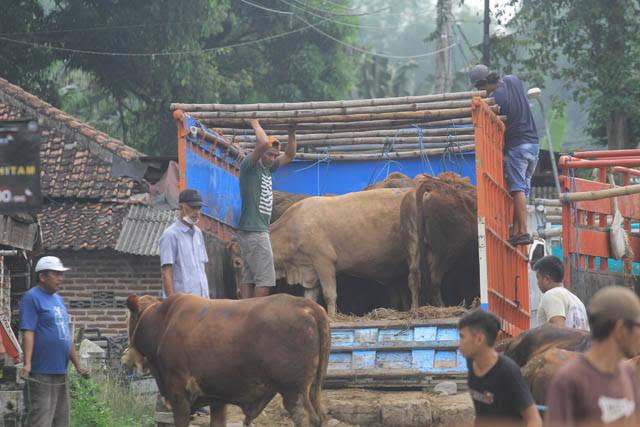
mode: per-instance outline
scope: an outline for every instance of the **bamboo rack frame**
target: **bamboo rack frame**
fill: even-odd
[[[280,110],[315,109],[328,108],[341,108],[375,106],[405,104],[434,102],[450,100],[465,99],[471,99],[476,96],[486,98],[486,91],[478,91],[474,91],[447,93],[431,95],[368,99],[337,101],[302,102],[292,103],[270,103],[248,104],[195,104],[173,103],[169,106],[171,110],[196,111],[221,111],[238,112]]]

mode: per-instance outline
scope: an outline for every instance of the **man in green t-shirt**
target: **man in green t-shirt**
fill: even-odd
[[[269,288],[275,286],[275,273],[272,250],[269,235],[269,227],[273,201],[271,174],[294,159],[296,152],[295,130],[290,127],[285,154],[280,155],[280,143],[276,138],[268,137],[257,119],[245,119],[246,123],[253,127],[256,138],[256,145],[254,151],[241,162],[239,170],[239,180],[242,203],[242,208],[236,235],[241,250],[243,265],[240,298],[249,298],[269,295]]]

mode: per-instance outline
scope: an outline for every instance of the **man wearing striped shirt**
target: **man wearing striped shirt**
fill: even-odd
[[[256,138],[256,146],[253,152],[241,162],[239,170],[239,180],[242,203],[242,208],[236,235],[241,251],[243,262],[243,267],[241,287],[241,298],[249,298],[269,295],[270,288],[275,286],[275,273],[272,250],[269,235],[269,226],[273,202],[272,183],[271,174],[294,159],[296,151],[295,131],[292,127],[289,131],[286,152],[280,156],[280,143],[276,138],[268,137],[257,119],[246,119],[246,123],[253,128]]]

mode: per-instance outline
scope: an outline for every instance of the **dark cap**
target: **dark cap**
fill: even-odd
[[[623,320],[640,324],[640,301],[637,295],[633,291],[628,288],[620,286],[609,286],[598,291],[592,298],[589,303],[587,310],[589,317],[595,317],[599,319],[612,321]]]
[[[487,66],[483,64],[478,64],[471,69],[469,74],[472,85],[475,87],[477,82],[481,80],[485,80],[488,76],[490,74],[489,70]]]
[[[192,207],[200,207],[205,206],[201,193],[197,190],[188,188],[180,192],[179,197],[179,203],[184,203]]]

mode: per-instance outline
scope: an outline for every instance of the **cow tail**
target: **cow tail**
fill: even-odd
[[[330,325],[325,310],[316,304],[314,311],[314,316],[318,327],[319,349],[319,358],[316,375],[310,387],[310,400],[319,418],[322,425],[326,418],[326,414],[322,400],[322,387],[327,369],[329,360],[331,340]]]
[[[424,225],[424,203],[423,201],[424,195],[428,190],[427,180],[424,182],[420,183],[416,191],[416,227],[418,244],[417,245],[417,254],[419,262],[419,271],[420,275],[419,282],[420,289],[430,290],[429,284],[431,279],[429,266],[426,258],[427,252],[425,245],[424,239],[426,231]],[[431,300],[431,295],[427,295],[427,300]],[[420,300],[416,304],[421,305]]]

